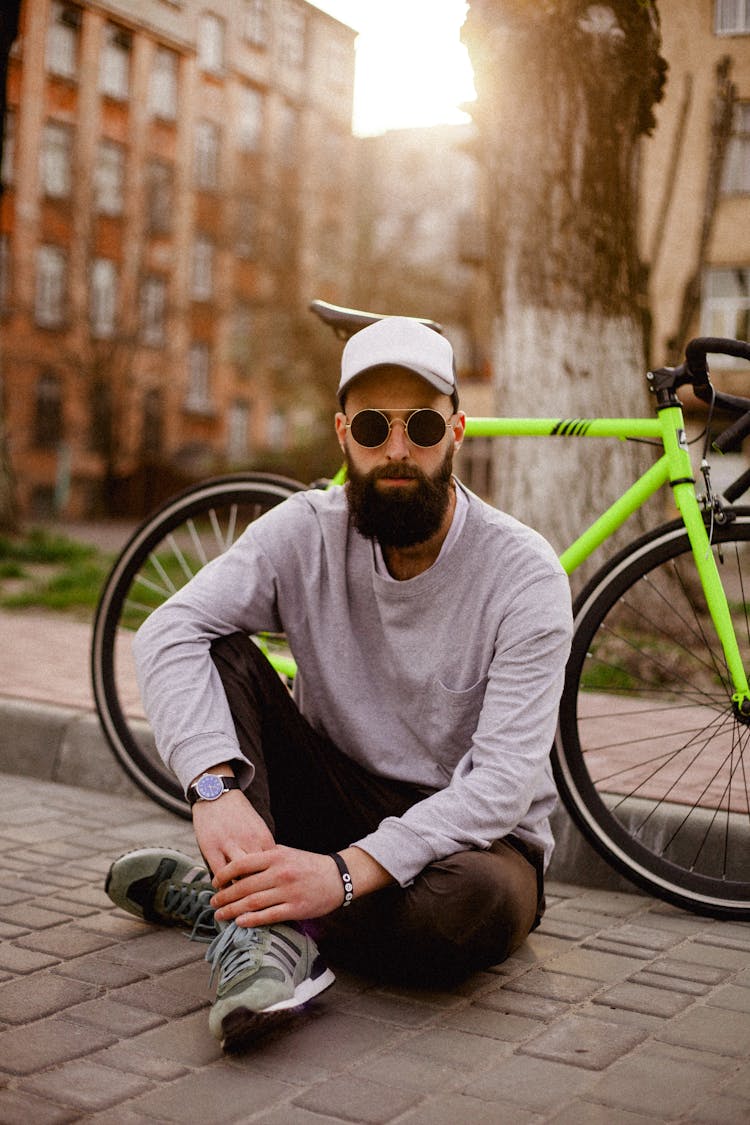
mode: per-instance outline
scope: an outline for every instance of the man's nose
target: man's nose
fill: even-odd
[[[386,455],[389,459],[400,460],[409,457],[410,453],[409,445],[406,433],[406,422],[402,419],[392,419],[389,436],[387,440],[385,449]]]

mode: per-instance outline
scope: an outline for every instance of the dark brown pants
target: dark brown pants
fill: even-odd
[[[543,912],[541,858],[511,836],[486,850],[460,851],[426,867],[406,889],[394,884],[309,925],[327,959],[368,976],[410,983],[436,985],[453,983],[478,970],[502,961],[522,943]],[[242,750],[256,771],[246,794],[279,843],[321,853],[340,850],[374,830],[386,816],[399,816],[431,790],[375,776],[350,759],[305,720],[277,675],[255,645],[241,633],[214,641],[211,654],[224,686]]]

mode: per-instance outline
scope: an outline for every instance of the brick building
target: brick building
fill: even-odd
[[[0,299],[3,409],[23,512],[41,517],[56,511],[73,518],[104,510],[137,511],[182,479],[221,468],[262,462],[311,435],[332,359],[305,306],[312,295],[344,301],[349,292],[354,250],[352,105],[355,32],[302,0],[245,0],[209,7],[199,0],[24,0],[19,36],[10,59],[0,222]]]

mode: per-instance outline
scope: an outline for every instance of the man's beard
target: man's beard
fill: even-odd
[[[348,458],[347,496],[351,520],[355,528],[365,537],[377,540],[382,547],[406,548],[425,542],[439,530],[450,502],[453,450],[449,448],[441,465],[433,476],[428,476],[415,465],[391,464],[372,470],[368,473],[360,473]],[[381,491],[376,485],[376,481],[386,478],[407,478],[415,478],[417,484],[403,487],[393,486]]]

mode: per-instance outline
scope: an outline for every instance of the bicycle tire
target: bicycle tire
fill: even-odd
[[[727,668],[705,602],[683,523],[676,520],[643,537],[619,553],[594,576],[576,600],[574,634],[553,753],[553,767],[560,796],[574,821],[600,856],[639,887],[676,906],[713,917],[750,919],[750,727],[735,713]],[[746,669],[750,664],[750,508],[733,510],[728,523],[714,526],[712,537]]]
[[[305,486],[289,478],[258,473],[213,478],[186,489],[163,504],[135,530],[113,566],[101,592],[94,620],[91,650],[91,675],[95,704],[108,744],[128,775],[145,794],[177,815],[191,817],[178,781],[161,761],[142,710],[135,682],[130,646],[136,629],[153,610],[192,577],[203,565],[226,550],[248,524]]]

